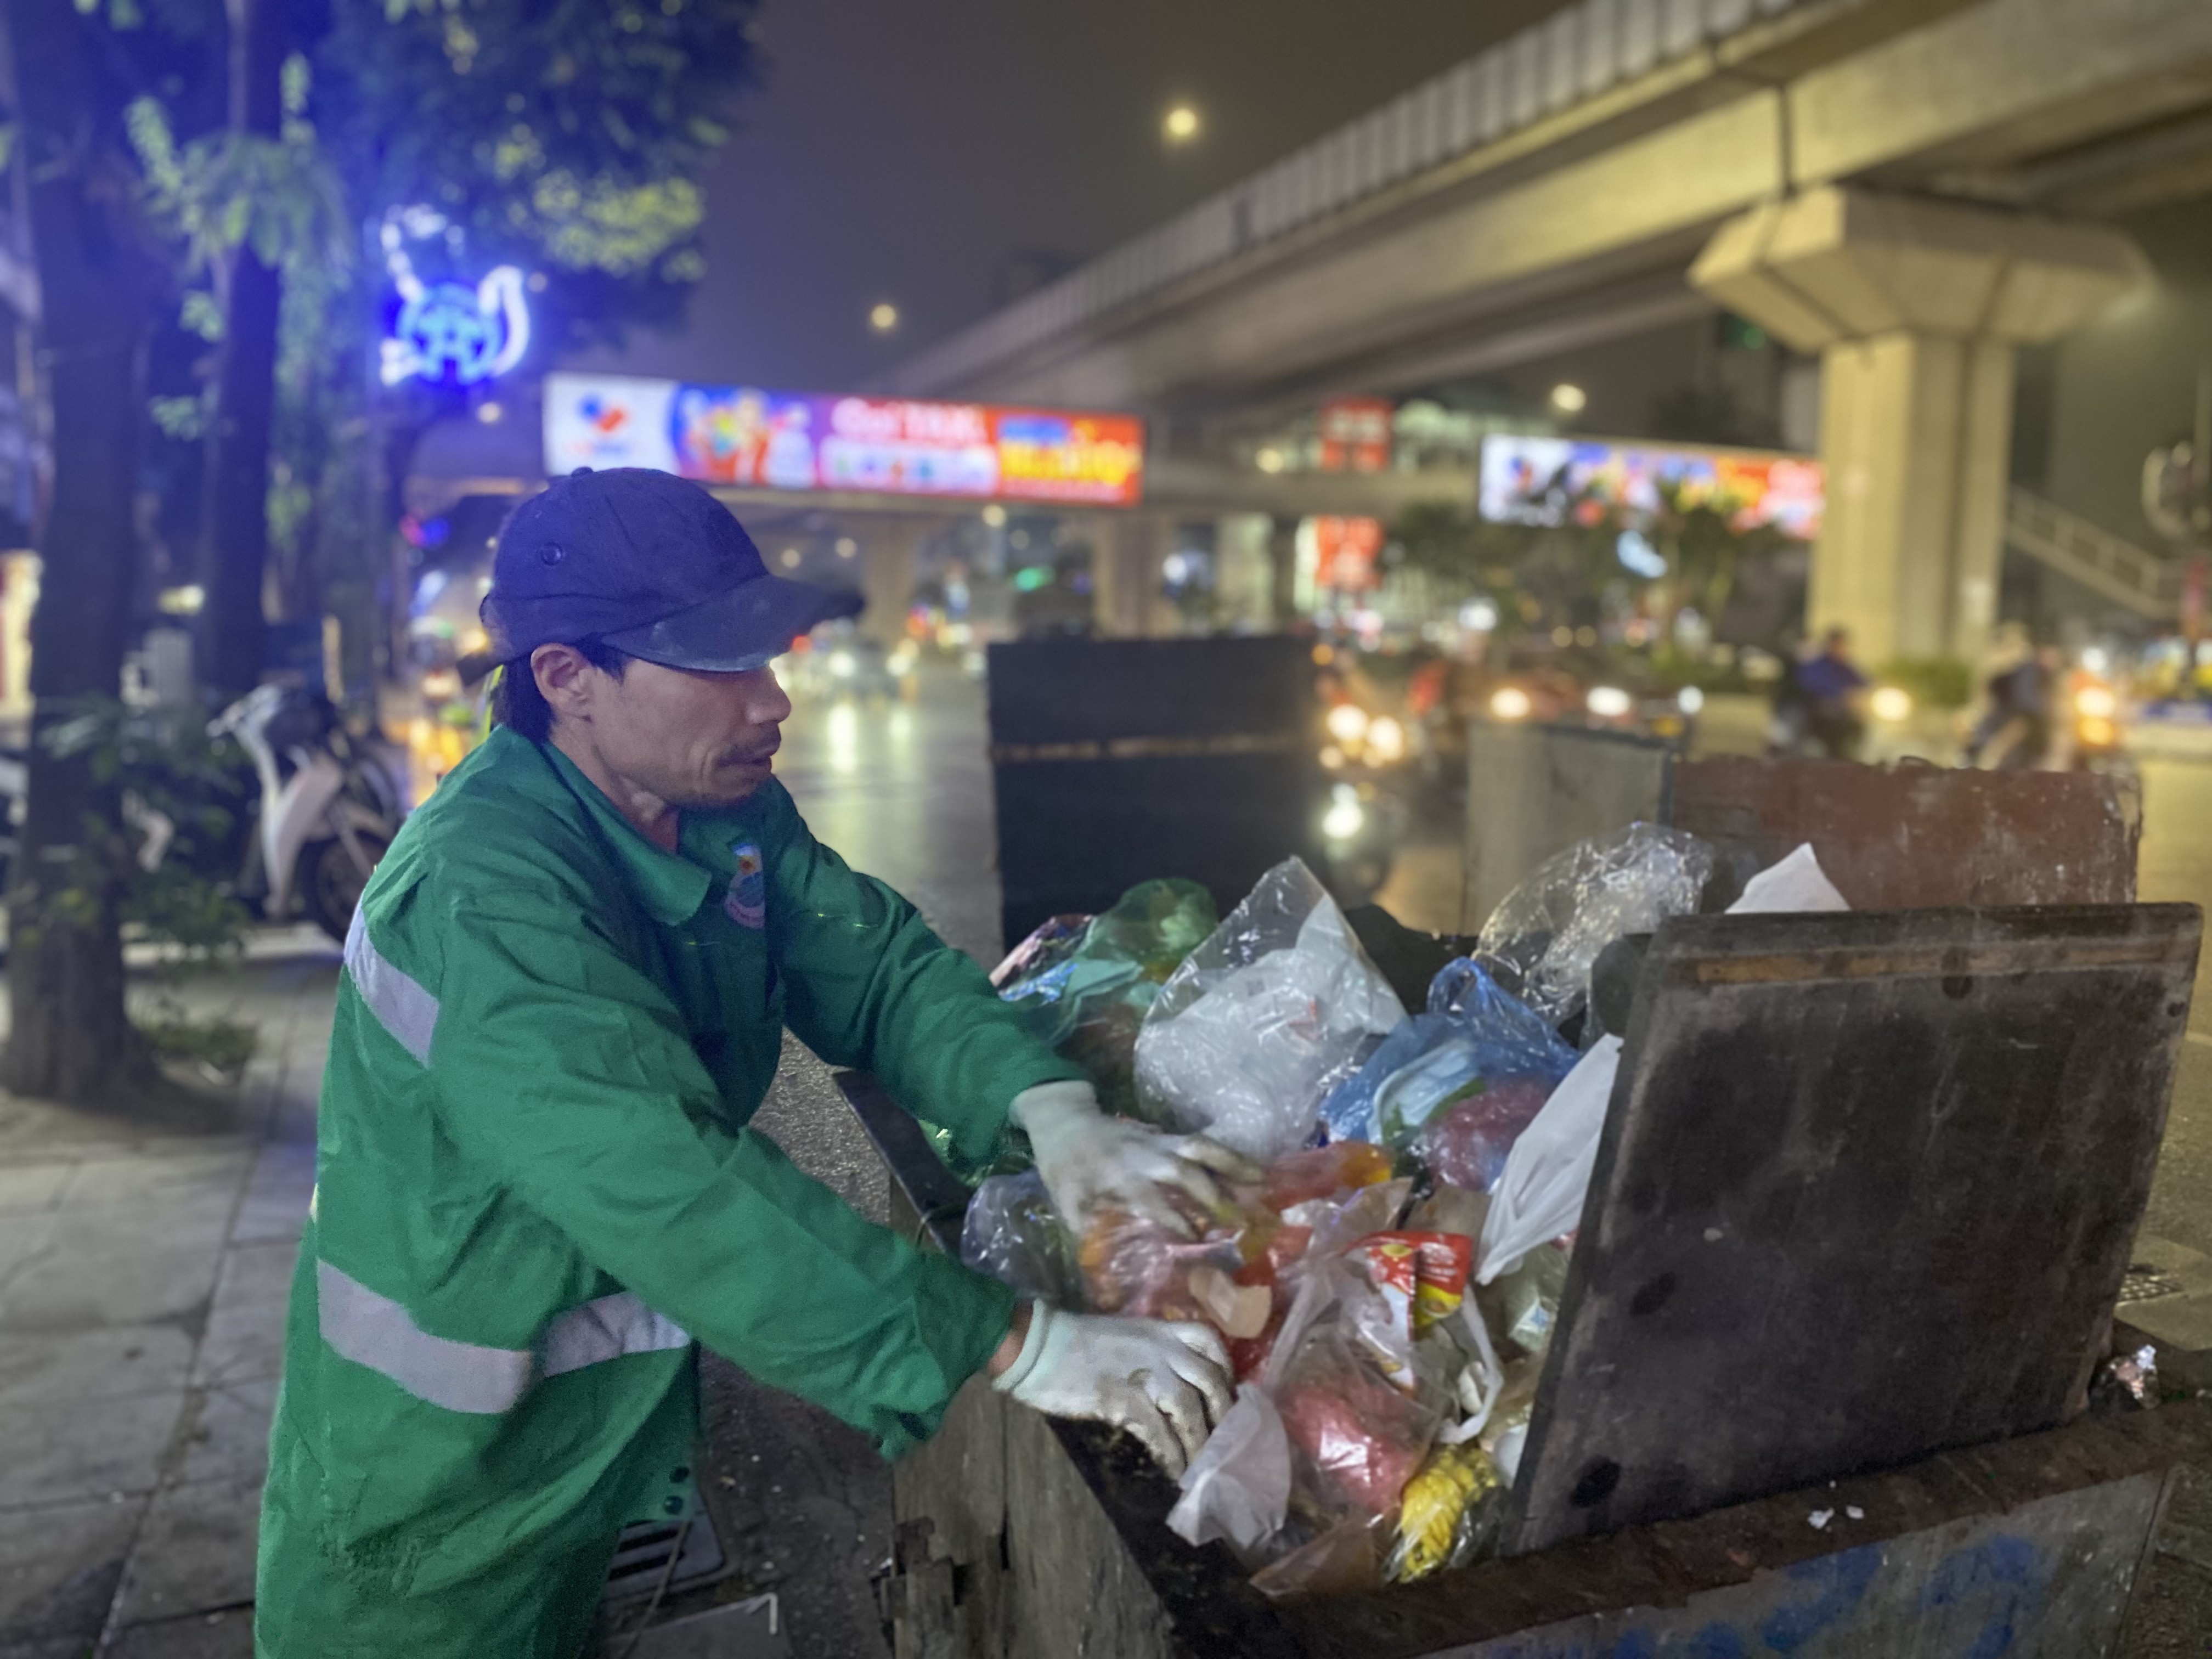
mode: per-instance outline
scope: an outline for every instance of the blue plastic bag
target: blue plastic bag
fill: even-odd
[[[1477,963],[1462,957],[1445,965],[1431,982],[1426,1012],[1410,1017],[1389,1035],[1358,1073],[1332,1092],[1321,1108],[1329,1139],[1365,1139],[1402,1148],[1411,1145],[1438,1109],[1485,1085],[1530,1077],[1555,1086],[1579,1058],[1540,1016],[1506,992]]]

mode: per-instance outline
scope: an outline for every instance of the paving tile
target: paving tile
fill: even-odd
[[[104,1496],[99,1500],[0,1511],[0,1655],[10,1654],[14,1645],[76,1638],[79,1651],[101,1629],[146,1499],[113,1504]]]
[[[0,1509],[70,1502],[148,1492],[156,1486],[161,1462],[172,1440],[185,1398],[181,1391],[165,1391],[94,1403],[57,1403],[0,1408],[0,1445],[9,1449],[0,1467]]]
[[[259,1482],[217,1480],[167,1486],[153,1496],[118,1594],[115,1619],[123,1626],[174,1620],[247,1602],[252,1598],[260,1496]]]
[[[278,1387],[276,1379],[268,1378],[196,1392],[186,1410],[196,1414],[184,1435],[185,1451],[179,1478],[187,1482],[224,1479],[252,1484],[258,1488],[265,1474],[269,1435]]]
[[[280,1376],[291,1274],[300,1249],[295,1241],[239,1245],[228,1252],[191,1378],[204,1387]]]
[[[50,1212],[27,1211],[0,1213],[0,1297],[4,1297],[6,1285],[43,1247],[54,1218]]]
[[[228,1147],[220,1150],[84,1159],[68,1195],[68,1207],[73,1211],[90,1206],[127,1206],[134,1209],[167,1212],[175,1207],[195,1208],[212,1197],[234,1198],[250,1171],[253,1154],[245,1148]]]
[[[43,1158],[0,1164],[0,1217],[51,1209],[59,1199],[77,1165],[76,1159],[68,1158]]]
[[[215,1287],[229,1209],[202,1207],[199,1213],[150,1217],[128,1210],[65,1211],[52,1218],[41,1250],[0,1288],[0,1334],[25,1330],[61,1331],[180,1320],[197,1327]]]
[[[264,1145],[258,1158],[230,1236],[234,1243],[298,1240],[303,1227],[316,1176],[315,1148],[311,1133],[303,1139],[276,1139]]]
[[[125,1628],[102,1652],[101,1659],[252,1659],[252,1610],[246,1608],[186,1617]]]
[[[0,1325],[0,1407],[64,1401],[82,1403],[166,1389],[174,1391],[185,1386],[192,1364],[194,1346],[191,1334],[177,1323],[105,1327],[72,1331],[12,1331]]]

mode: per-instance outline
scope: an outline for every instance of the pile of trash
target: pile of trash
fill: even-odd
[[[1091,1069],[1109,1105],[1177,1130],[1206,1132],[1258,1161],[1263,1178],[1229,1190],[1218,1211],[1188,1214],[1188,1237],[1133,1218],[1107,1215],[1079,1239],[1062,1226],[1033,1170],[985,1181],[968,1214],[963,1254],[969,1264],[1058,1305],[1212,1324],[1226,1339],[1239,1387],[1234,1407],[1185,1474],[1170,1525],[1193,1545],[1224,1540],[1268,1595],[1288,1595],[1408,1582],[1479,1557],[1490,1544],[1516,1473],[1622,1048],[1591,991],[1607,947],[1697,909],[1715,864],[1711,849],[1685,833],[1643,823],[1560,854],[1500,903],[1472,951],[1437,973],[1422,1010],[1408,1015],[1319,882],[1295,859],[1273,869],[1218,927],[1202,891],[1188,883],[1148,882],[1097,919],[1060,918],[1023,943],[994,977],[1003,996],[1030,1010],[1042,1034]],[[1735,910],[1847,908],[1805,847],[1752,882]]]

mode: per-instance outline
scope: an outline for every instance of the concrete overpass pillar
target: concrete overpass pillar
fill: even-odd
[[[1093,542],[1093,615],[1097,633],[1103,637],[1138,638],[1163,636],[1173,631],[1173,622],[1164,593],[1164,568],[1173,532],[1173,524],[1165,515],[1133,511],[1103,518],[1096,523]]]
[[[1822,355],[1822,447],[1827,505],[1813,566],[1808,624],[1850,628],[1862,660],[1876,666],[1898,659],[1981,659],[1994,623],[2011,437],[2015,347],[2069,331],[2148,276],[2148,265],[2129,237],[2113,230],[1834,185],[1754,210],[1723,226],[1690,271],[1693,285],[1800,350]]]
[[[862,635],[890,647],[905,637],[905,617],[915,592],[916,557],[920,544],[930,528],[931,520],[887,516],[869,520],[860,534],[862,592],[866,604],[857,625]]]

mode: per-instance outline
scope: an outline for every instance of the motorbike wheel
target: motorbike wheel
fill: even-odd
[[[302,906],[307,917],[334,939],[343,944],[368,878],[357,866],[343,842],[334,837],[313,842],[304,851],[300,887]],[[368,830],[356,830],[355,837],[374,867],[389,848],[389,840]]]

